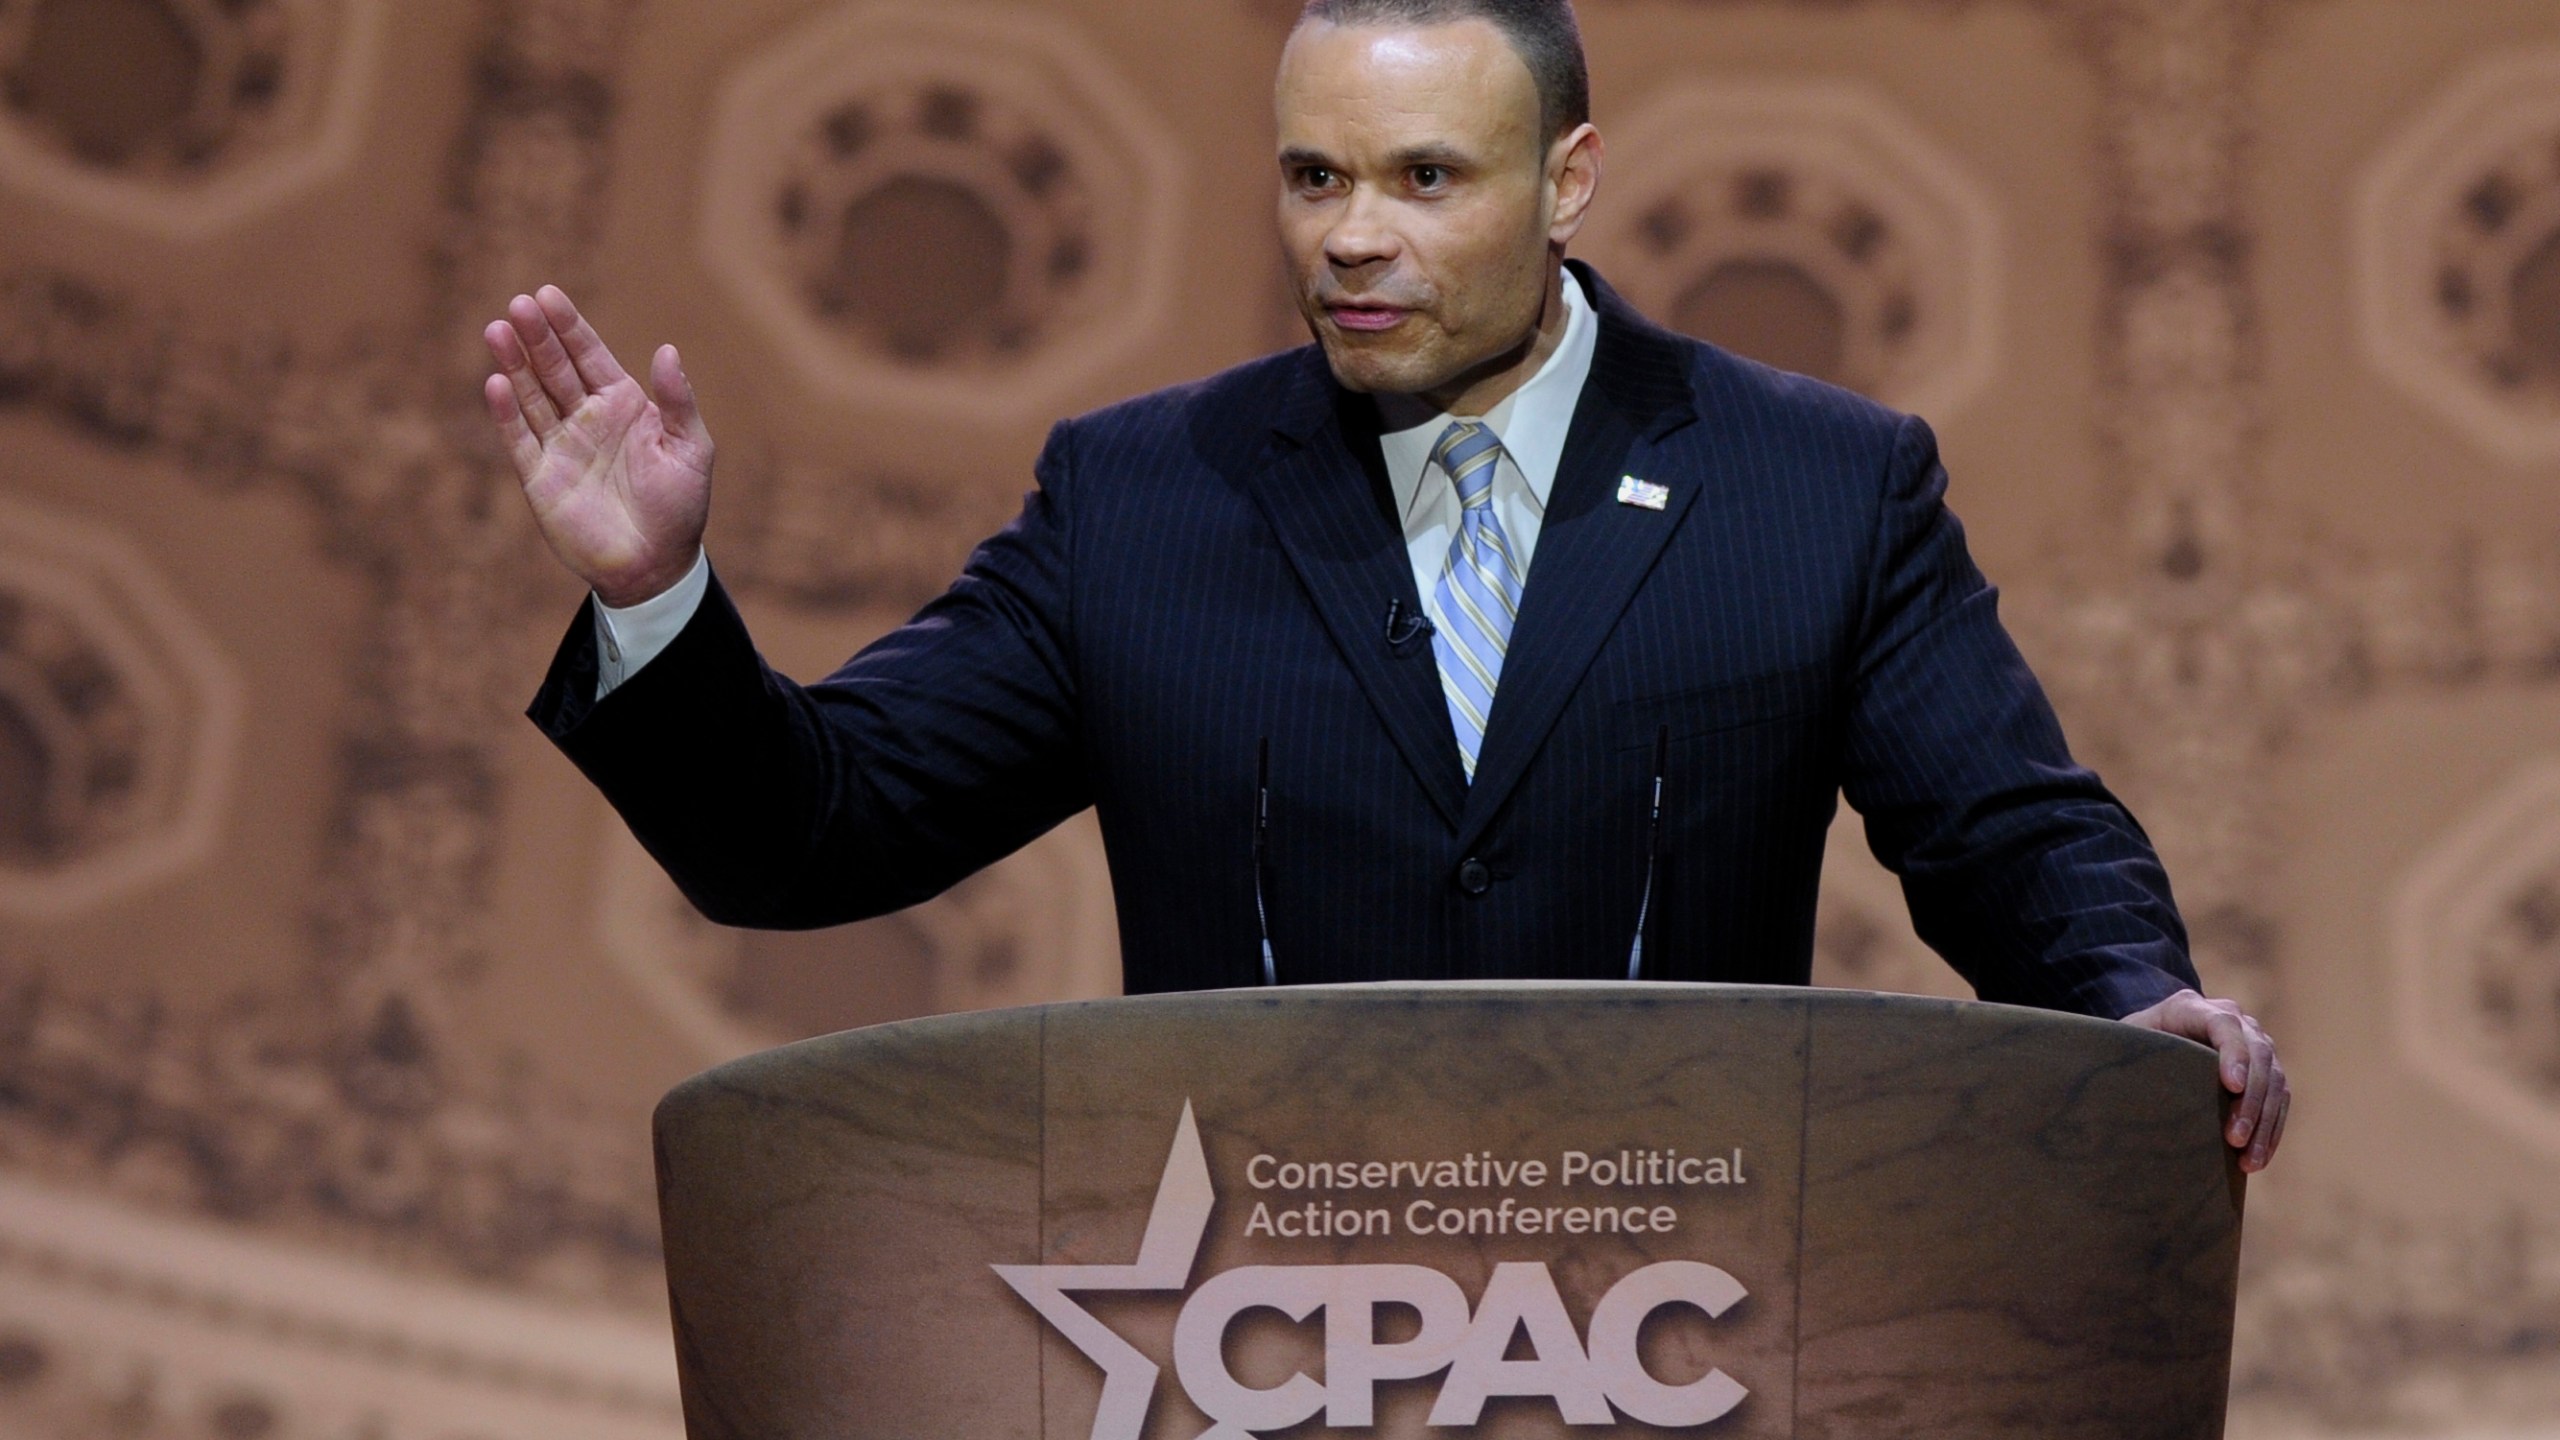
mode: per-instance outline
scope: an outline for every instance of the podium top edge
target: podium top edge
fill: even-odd
[[[2116,1021],[2076,1013],[1989,1001],[1823,986],[1661,981],[1523,979],[1471,979],[1467,980],[1408,980],[1229,988],[1081,999],[956,1014],[1021,1015],[1126,1006],[1176,1008],[1193,1005],[1328,1003],[1449,1003],[1543,999],[1613,1005],[1716,1004],[1873,1008],[1890,1007],[1945,1014],[1973,1012],[2042,1017],[2060,1022],[2114,1025]]]
[[[1385,1008],[1495,1003],[1594,1007],[1602,1010],[1647,1009],[1857,1011],[1898,1010],[1939,1025],[1989,1023],[2003,1026],[2100,1027],[2108,1033],[2123,1033],[2120,1020],[1987,1001],[1829,987],[1657,981],[1505,979],[1394,981],[1233,988],[1083,999],[924,1016],[806,1038],[728,1062],[785,1055],[865,1037],[880,1039],[1093,1015],[1096,1011],[1174,1017],[1189,1012],[1227,1010],[1243,1014],[1302,1007],[1373,1006]],[[2151,1031],[2131,1031],[2157,1044],[2207,1050],[2194,1042]]]

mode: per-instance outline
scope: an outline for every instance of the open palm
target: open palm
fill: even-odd
[[[547,285],[532,296],[517,296],[483,334],[499,370],[486,381],[483,393],[545,539],[564,564],[588,583],[607,605],[633,605],[671,588],[692,567],[707,520],[713,446],[673,346],[661,346],[652,358],[648,388],[626,372],[561,290]]]

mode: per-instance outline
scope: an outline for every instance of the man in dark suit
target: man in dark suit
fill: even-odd
[[[951,591],[819,685],[801,687],[765,668],[701,552],[712,447],[672,347],[659,349],[644,393],[556,288],[518,299],[487,334],[500,368],[487,393],[547,539],[593,591],[532,711],[708,916],[734,924],[809,928],[920,902],[1089,804],[1098,807],[1116,886],[1128,990],[1448,976],[1807,981],[1823,838],[1843,792],[1905,887],[1919,931],[1988,998],[2123,1018],[2217,1046],[2247,1167],[2266,1162],[2289,1100],[2270,1042],[2236,1006],[2200,997],[2166,879],[2139,826],[2067,749],[1947,511],[1933,438],[1921,422],[1651,327],[1564,253],[1596,192],[1603,161],[1568,0],[1313,0],[1278,76],[1282,230],[1317,344],[1057,426],[1020,519],[978,550]]]

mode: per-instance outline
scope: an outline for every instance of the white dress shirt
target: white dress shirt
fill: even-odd
[[[1422,403],[1406,397],[1380,396],[1381,421],[1390,428],[1380,442],[1426,615],[1441,624],[1436,591],[1464,510],[1453,481],[1430,466],[1430,451],[1453,418],[1482,419],[1502,441],[1492,500],[1525,580],[1571,423],[1596,352],[1597,320],[1576,277],[1567,269],[1561,277],[1567,329],[1556,350],[1528,382],[1481,418],[1425,413]],[[599,700],[656,657],[688,623],[709,589],[708,556],[699,552],[693,567],[672,589],[635,606],[615,608],[597,599],[594,608],[598,657],[596,696]]]
[[[638,671],[666,648],[689,622],[708,590],[710,574],[706,553],[698,550],[695,562],[684,578],[666,592],[631,607],[612,608],[596,596],[594,603],[598,664],[596,696],[599,700]]]

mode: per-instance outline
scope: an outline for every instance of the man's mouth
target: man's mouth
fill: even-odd
[[[1409,312],[1405,308],[1376,304],[1330,303],[1325,308],[1337,327],[1347,331],[1375,333],[1391,329],[1401,322]]]

